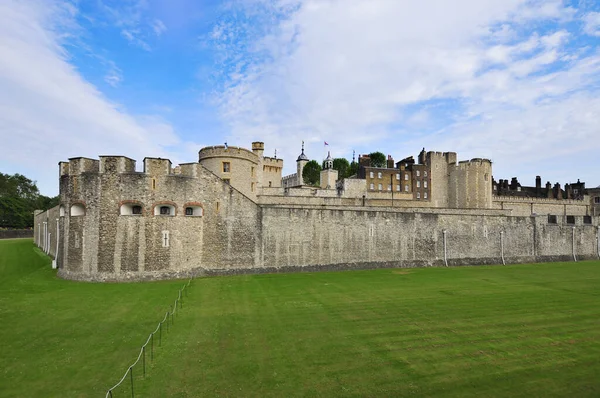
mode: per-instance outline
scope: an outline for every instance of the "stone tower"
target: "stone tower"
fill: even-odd
[[[302,151],[297,160],[297,185],[302,185],[304,184],[303,179],[303,169],[305,165],[309,162],[309,160],[305,154],[304,151],[304,141],[302,141]]]
[[[338,178],[338,171],[333,168],[333,159],[328,151],[328,155],[324,162],[324,168],[321,172],[320,177],[320,186],[324,189],[328,189],[335,188],[335,185]]]

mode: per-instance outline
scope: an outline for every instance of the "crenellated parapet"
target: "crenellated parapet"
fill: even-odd
[[[201,163],[207,159],[216,158],[232,158],[246,160],[258,164],[259,160],[259,156],[255,153],[247,149],[241,147],[233,146],[209,146],[202,148],[199,152],[199,162]]]

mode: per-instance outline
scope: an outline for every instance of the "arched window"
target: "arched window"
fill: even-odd
[[[65,209],[63,205],[62,204],[59,208],[59,215],[60,217],[64,217],[65,215]]]
[[[71,206],[70,213],[71,216],[84,216],[86,212],[85,205],[80,203],[76,203]]]
[[[120,215],[142,215],[143,213],[143,208],[141,204],[136,202],[132,202],[130,203],[123,203],[120,208]]]
[[[176,208],[174,204],[166,203],[159,203],[161,204],[156,204],[154,207],[154,215],[157,216],[175,216],[176,214]]]
[[[185,213],[184,211],[185,216],[200,217],[204,216],[203,215],[203,208],[201,204],[202,203],[194,202],[189,202],[191,203],[187,203],[184,205]]]

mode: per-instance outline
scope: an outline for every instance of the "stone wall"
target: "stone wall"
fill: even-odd
[[[539,198],[525,198],[510,196],[493,196],[492,208],[506,210],[510,210],[512,215],[519,216],[542,215],[552,215],[563,216],[570,215],[577,216],[590,215],[590,202],[586,197],[586,200],[563,200]]]
[[[32,238],[33,236],[34,230],[30,229],[0,229],[0,239],[7,239],[28,238]]]

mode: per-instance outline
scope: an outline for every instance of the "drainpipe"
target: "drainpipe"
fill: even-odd
[[[575,227],[572,227],[572,252],[574,261],[577,262],[577,260],[575,250]]]
[[[47,233],[46,222],[43,222],[43,234],[42,249],[45,253],[46,249]]]
[[[54,258],[52,262],[52,268],[55,269],[57,268],[57,261],[59,246],[59,236],[60,238],[59,229],[59,220],[57,217],[56,222],[56,230],[57,228],[56,235],[56,249]]]
[[[506,265],[504,255],[504,240],[503,235],[504,237],[504,231],[501,231],[500,234],[501,253],[502,264],[505,265]]]
[[[448,267],[447,256],[447,232],[445,229],[441,232],[443,232],[443,236],[444,254],[444,263],[446,267]]]

